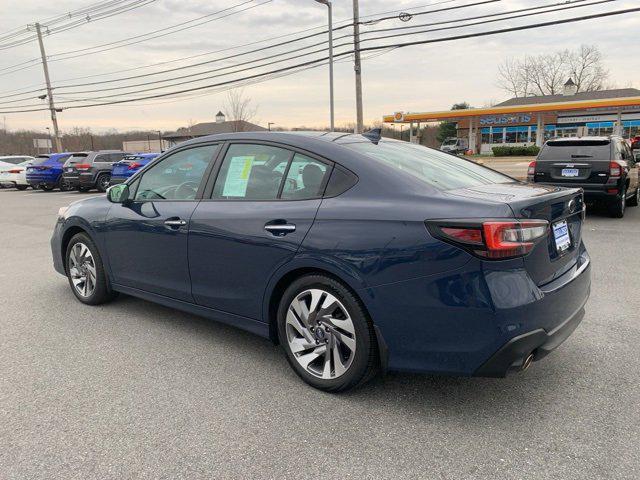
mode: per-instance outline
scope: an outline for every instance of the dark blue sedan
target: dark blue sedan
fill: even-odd
[[[302,379],[321,390],[340,391],[359,385],[382,369],[473,376],[503,376],[512,371],[523,370],[561,344],[581,322],[590,289],[590,260],[581,238],[584,210],[582,190],[525,184],[467,160],[410,143],[381,139],[378,131],[362,135],[330,133],[263,133],[210,136],[186,142],[160,156],[125,183],[111,187],[106,197],[86,199],[61,210],[51,242],[55,269],[68,277],[72,291],[81,302],[92,305],[102,304],[121,292],[237,326],[281,344],[293,369]]]

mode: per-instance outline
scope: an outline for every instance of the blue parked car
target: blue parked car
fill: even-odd
[[[126,155],[123,159],[112,166],[110,184],[113,185],[122,183],[143,168],[154,159],[160,155],[160,153],[142,153],[136,154]]]
[[[58,187],[61,191],[67,191],[73,189],[63,181],[62,175],[63,171],[63,166],[66,160],[74,154],[74,152],[59,153],[38,155],[35,162],[31,166],[27,167],[26,174],[26,181],[35,189],[39,188],[48,192]]]
[[[331,391],[351,389],[385,369],[473,376],[503,376],[512,371],[522,371],[560,345],[582,321],[590,289],[590,260],[581,238],[584,210],[582,190],[523,183],[467,160],[418,145],[380,138],[378,130],[366,134],[254,132],[218,135],[190,140],[168,151],[124,183],[109,188],[107,196],[83,200],[60,210],[51,243],[55,269],[66,277],[78,301],[94,306],[108,301],[121,292],[240,327],[280,344],[293,370],[315,388]]]

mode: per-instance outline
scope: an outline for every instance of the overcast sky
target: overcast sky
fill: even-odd
[[[611,74],[610,81],[620,87],[640,86],[640,56],[638,52],[639,12],[626,15],[500,35],[404,48],[366,59],[363,65],[363,77],[365,121],[370,122],[396,110],[419,111],[447,109],[455,102],[466,101],[477,107],[509,97],[496,86],[496,66],[506,58],[576,47],[582,43],[597,44],[605,55],[605,63]],[[254,8],[174,34],[133,45],[62,61],[50,62],[52,83],[72,78],[99,75],[76,83],[89,82],[154,72],[248,50],[258,45],[150,68],[115,74],[111,72],[168,61],[228,48],[326,24],[326,7],[311,0],[274,0]],[[96,132],[113,127],[121,131],[149,129],[172,130],[190,123],[213,121],[216,111],[223,109],[226,93],[218,92],[194,92],[189,98],[148,100],[138,103],[70,110],[59,113],[60,128],[89,127]],[[48,56],[94,46],[168,27],[239,4],[243,0],[156,0],[137,9],[44,38]],[[245,93],[259,107],[255,121],[265,126],[269,121],[283,127],[328,125],[328,67],[321,67],[245,87]],[[0,33],[92,4],[91,0],[0,0]],[[366,30],[462,18],[532,6],[560,3],[560,0],[505,0],[469,8],[414,17],[410,22],[388,21],[365,27]],[[591,7],[468,28],[409,37],[423,39],[546,21],[638,6],[638,0],[619,0]],[[344,57],[336,66],[336,124],[353,122],[355,117],[353,65]],[[419,11],[473,3],[479,0],[360,0],[361,15],[366,16],[396,10]],[[43,83],[42,67],[36,66],[9,75],[0,71],[0,93]],[[50,123],[47,111],[22,114],[0,114],[9,129],[31,128],[44,130]],[[0,51],[0,69],[39,57],[37,41],[26,45]],[[302,45],[297,43],[290,46],[171,74],[176,76],[263,57]],[[337,24],[351,16],[351,0],[334,0],[334,20]],[[173,89],[203,85],[234,78],[228,75]],[[135,82],[172,78],[165,75],[128,81]],[[75,94],[80,98],[104,95],[100,93]],[[26,99],[25,103],[40,103],[37,99]],[[347,29],[335,34],[340,37],[351,30]],[[406,41],[395,37],[389,42]],[[169,88],[144,94],[173,90]],[[321,36],[307,42],[320,41]]]

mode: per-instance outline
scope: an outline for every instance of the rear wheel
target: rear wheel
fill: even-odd
[[[635,194],[627,201],[627,205],[631,207],[639,206],[640,202],[640,188],[639,186],[636,190]]]
[[[280,342],[285,351],[287,359],[294,370],[305,382],[318,389],[334,392],[348,390],[366,382],[376,374],[379,362],[375,333],[361,302],[343,285],[334,279],[320,275],[308,275],[297,280],[284,292],[278,311],[278,331]]]
[[[22,191],[26,190],[28,187],[28,185],[16,185],[16,189]]]
[[[627,188],[623,187],[619,195],[608,207],[609,212],[611,217],[618,218],[623,218],[624,216],[626,204],[626,189]]]
[[[65,178],[61,178],[58,183],[58,188],[62,191],[64,192],[73,190],[73,188],[68,182],[63,179]]]
[[[46,191],[53,191],[55,187],[51,185],[45,184],[41,184],[40,187],[41,190]]]
[[[107,188],[108,189],[111,177],[110,174],[100,174],[97,179],[96,184],[97,190],[101,192],[106,192]]]
[[[83,304],[98,305],[112,300],[115,296],[109,285],[100,255],[95,245],[89,236],[84,233],[79,233],[72,238],[67,247],[66,254],[66,269],[69,283],[74,294]]]

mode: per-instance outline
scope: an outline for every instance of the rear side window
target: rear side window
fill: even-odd
[[[579,141],[553,140],[547,142],[539,154],[538,161],[559,160],[582,160],[586,161],[593,160],[611,160],[611,143],[609,140],[595,141]]]
[[[114,153],[109,155],[109,160],[107,161],[113,162],[117,162],[123,159],[125,155],[123,154],[125,153]]]
[[[109,162],[111,157],[111,155],[109,154],[100,154],[96,156],[93,161],[102,163],[103,162]]]
[[[282,148],[267,145],[249,144],[231,144],[228,149],[216,180],[213,193],[213,198],[234,200],[275,200],[278,196],[283,179],[293,152]]]
[[[334,197],[339,195],[348,190],[356,184],[358,180],[357,176],[351,172],[344,169],[338,166],[335,166],[332,172],[325,191],[325,197]]]
[[[439,190],[447,190],[471,187],[488,184],[516,182],[512,178],[484,167],[473,162],[429,148],[405,142],[388,141],[380,141],[377,145],[371,142],[346,143],[341,145],[363,154],[376,161],[404,172]]]
[[[326,164],[315,159],[296,153],[290,165],[282,192],[281,197],[283,199],[297,200],[319,198],[322,194],[323,187],[330,170]]]

